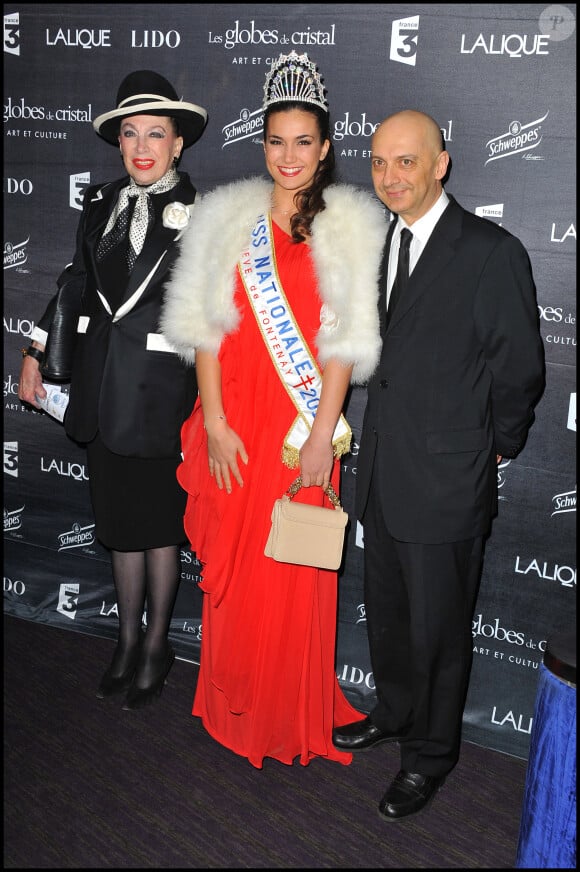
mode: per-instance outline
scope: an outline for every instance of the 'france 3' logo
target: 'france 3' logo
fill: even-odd
[[[20,40],[19,17],[19,12],[4,15],[4,52],[16,55],[20,55]]]

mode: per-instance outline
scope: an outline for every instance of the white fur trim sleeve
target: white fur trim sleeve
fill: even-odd
[[[388,224],[384,208],[367,193],[347,185],[334,185],[324,191],[326,209],[317,215],[313,223],[311,247],[322,302],[322,323],[317,339],[322,367],[332,358],[353,367],[352,383],[361,384],[370,377],[378,361],[381,346],[378,316],[378,284],[381,256]],[[269,209],[272,183],[260,178],[253,178],[221,187],[206,195],[193,212],[192,218],[180,241],[180,254],[167,284],[161,327],[169,342],[186,361],[194,362],[196,347],[217,354],[223,337],[237,327],[239,314],[234,305],[235,271],[239,257],[258,216]]]
[[[317,337],[320,361],[323,366],[332,358],[346,365],[353,364],[352,383],[361,384],[371,376],[379,359],[381,345],[378,311],[379,275],[381,260],[388,224],[384,208],[366,192],[347,185],[334,185],[324,191],[326,209],[318,214],[313,222],[311,247],[321,296],[327,309],[327,325],[324,319]]]
[[[199,348],[217,354],[224,335],[233,331],[238,326],[239,314],[234,304],[235,271],[238,260],[259,215],[270,208],[271,183],[261,179],[252,179],[225,185],[204,196],[201,202],[193,211],[191,220],[180,241],[180,253],[165,288],[165,300],[161,318],[161,328],[167,339],[184,360],[192,364],[195,359],[195,349]]]

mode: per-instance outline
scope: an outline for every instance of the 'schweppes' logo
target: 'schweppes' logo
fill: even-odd
[[[542,124],[548,116],[549,110],[545,115],[524,125],[516,120],[511,122],[507,132],[488,140],[486,147],[489,156],[484,165],[496,160],[525,152],[529,152],[537,148],[543,139]]]
[[[552,501],[552,505],[553,509],[551,513],[551,517],[562,514],[575,513],[576,511],[577,489],[575,488],[567,492],[560,493],[553,496]]]
[[[19,508],[11,510],[4,509],[4,533],[9,533],[21,528],[22,524],[22,514],[25,507],[24,505]]]
[[[263,128],[263,117],[264,113],[262,109],[251,111],[246,108],[241,110],[239,118],[234,121],[227,124],[221,129],[224,136],[224,141],[222,148],[233,143],[239,142],[254,136],[261,136]]]
[[[69,175],[69,203],[70,207],[78,210],[82,210],[83,201],[85,193],[90,184],[90,172],[86,172],[82,173]]]
[[[27,237],[25,240],[17,243],[13,243],[9,241],[4,243],[4,270],[22,267],[27,261],[27,251],[26,247],[29,241],[30,237]]]
[[[393,21],[391,31],[390,56],[390,60],[397,62],[415,66],[418,46],[419,15]]]
[[[4,15],[4,52],[16,55],[20,55],[20,40],[19,17],[19,12]]]
[[[95,524],[86,525],[84,527],[75,522],[70,530],[58,535],[58,540],[59,544],[58,551],[70,550],[77,548],[82,548],[94,544],[95,540]]]
[[[80,586],[78,583],[64,583],[60,585],[58,602],[56,611],[74,621],[76,616]]]

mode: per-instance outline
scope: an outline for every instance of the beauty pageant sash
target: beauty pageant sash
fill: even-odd
[[[278,374],[298,413],[284,440],[282,451],[282,462],[292,469],[299,465],[299,451],[309,435],[320,400],[322,385],[322,378],[319,368],[304,339],[286,298],[278,275],[272,243],[271,218],[261,215],[252,232],[250,245],[242,254],[238,267],[242,280],[263,339]],[[342,413],[333,434],[333,447],[335,458],[349,452],[352,432]]]

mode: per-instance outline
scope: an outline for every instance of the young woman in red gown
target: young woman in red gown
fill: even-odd
[[[167,289],[163,326],[168,339],[187,360],[195,358],[200,397],[182,430],[183,461],[176,474],[188,497],[184,528],[202,565],[203,602],[201,664],[192,712],[215,739],[260,769],[266,756],[290,765],[296,758],[304,765],[317,756],[348,764],[352,756],[333,747],[332,727],[362,717],[345,698],[335,674],[337,572],[277,562],[264,555],[273,505],[300,473],[304,485],[295,499],[329,507],[322,488],[330,482],[339,493],[339,454],[348,449],[349,438],[336,438],[348,384],[366,380],[375,366],[380,345],[377,305],[379,261],[387,223],[382,209],[365,193],[348,186],[331,184],[334,162],[327,107],[320,78],[306,55],[281,56],[267,76],[263,142],[270,181],[255,178],[219,188],[203,199],[183,240],[182,253]],[[292,320],[307,357],[322,377],[318,405],[298,452],[288,454],[288,433],[300,412],[294,382],[309,388],[310,363],[303,363],[284,385],[278,360],[285,356],[295,360],[285,327],[268,347],[267,328],[280,310]],[[313,80],[308,99],[296,98],[295,90],[277,97],[272,85],[276,75],[287,76],[291,64]],[[252,282],[267,282],[268,318],[252,298]],[[247,265],[252,238],[261,257],[249,279]],[[257,246],[263,231],[269,245]]]

